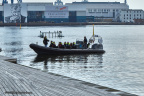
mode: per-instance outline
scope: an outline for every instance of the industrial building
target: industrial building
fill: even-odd
[[[121,22],[135,22],[136,18],[138,20],[140,20],[144,19],[144,14],[143,10],[135,10],[129,9],[127,10],[121,10],[121,14],[120,18]]]
[[[3,0],[2,4],[0,7],[0,22],[9,23],[17,23],[22,22],[20,23],[39,22],[59,23],[64,22],[134,22],[133,18],[134,19],[144,19],[144,14],[143,10],[138,10],[142,13],[133,13],[138,11],[133,11],[129,9],[129,5],[127,4],[127,0],[124,0],[124,3],[116,2],[88,2],[88,0],[83,0],[82,2],[78,2],[66,3],[64,6],[63,3],[61,0],[56,0],[53,5],[53,2],[45,3],[23,3],[22,0],[16,0],[19,2],[15,3],[12,3],[15,1],[11,0],[11,3],[8,3],[7,0]]]

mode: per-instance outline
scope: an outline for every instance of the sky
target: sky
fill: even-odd
[[[143,9],[144,11],[144,0],[127,0],[127,4],[128,3],[130,9]],[[112,2],[116,2],[114,1],[119,2],[123,3],[125,1],[123,0],[87,0],[90,2],[109,2],[107,1]],[[21,0],[24,2],[54,2],[57,0]],[[65,3],[69,3],[77,1],[77,2],[81,2],[83,0],[60,0],[63,1]],[[10,3],[11,0],[6,0]],[[17,2],[17,0],[13,0],[16,2]],[[3,1],[1,0],[0,0],[1,3]]]

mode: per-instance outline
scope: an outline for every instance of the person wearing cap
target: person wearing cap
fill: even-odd
[[[45,35],[43,42],[43,43],[45,46],[46,48],[47,46],[49,41]]]

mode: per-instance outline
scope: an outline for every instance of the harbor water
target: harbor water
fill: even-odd
[[[8,27],[0,27],[0,48],[2,48],[2,52],[0,52],[0,55],[16,58],[18,59],[18,64],[19,64],[39,69],[44,70],[42,71],[58,74],[69,77],[85,81],[104,86],[112,88],[141,96],[144,96],[144,25],[95,25],[95,34],[99,35],[103,38],[103,42],[104,50],[107,52],[103,54],[92,54],[80,55],[82,54],[74,55],[69,55],[47,56],[39,56],[28,46],[32,43],[38,44],[43,46],[43,38],[37,37],[40,35],[40,31],[45,32],[51,31],[52,32],[57,31],[61,31],[64,36],[61,38],[50,35],[47,34],[48,39],[54,41],[58,44],[58,42],[75,42],[76,39],[83,40],[84,36],[86,36],[88,40],[92,36],[93,32],[93,26],[87,25],[89,26],[47,26],[25,27],[14,27],[16,26]]]

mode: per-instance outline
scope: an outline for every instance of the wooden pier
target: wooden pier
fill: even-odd
[[[50,32],[51,31],[47,32],[41,32],[40,30],[40,37],[43,38],[45,36],[50,37],[48,38],[53,37],[51,38],[56,37],[65,37],[62,35],[62,31],[58,31]]]
[[[0,96],[137,96],[123,92],[105,87],[78,80],[77,80],[63,76],[51,73],[43,72],[40,70],[35,69],[17,64],[15,64],[7,61],[12,60],[12,61],[16,60],[16,59],[4,57],[5,56],[0,56]]]

